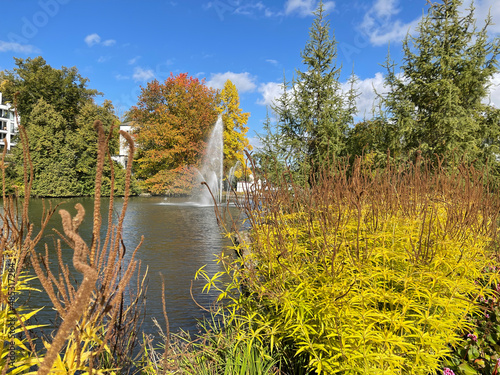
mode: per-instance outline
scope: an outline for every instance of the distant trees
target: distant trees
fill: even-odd
[[[206,86],[204,82],[183,73],[176,76],[172,74],[163,84],[155,80],[142,89],[137,105],[133,107],[130,113],[134,126],[138,149],[136,157],[136,176],[143,181],[145,188],[154,193],[169,193],[174,194],[185,193],[192,183],[193,172],[192,167],[198,165],[204,152],[209,131],[215,123],[217,118],[217,95],[216,91]]]
[[[197,171],[206,149],[208,137],[220,113],[224,126],[224,174],[229,173],[230,168],[239,162],[245,167],[244,149],[250,147],[246,134],[249,129],[245,126],[250,114],[242,112],[236,87],[229,79],[220,92],[206,86],[204,80],[190,77],[186,72],[175,76],[173,74],[163,83],[152,81],[143,88],[137,104],[131,110],[129,115],[134,125],[138,151],[136,157],[136,177],[142,181],[144,189],[156,194],[185,194],[189,193],[197,176]]]
[[[92,126],[95,120],[101,120],[107,133],[118,121],[111,102],[106,101],[100,106],[94,103],[93,99],[98,92],[87,87],[88,80],[80,76],[76,68],[55,69],[48,65],[42,57],[32,59],[16,59],[16,69],[0,73],[1,86],[5,99],[12,102],[17,98],[17,108],[30,141],[30,151],[34,174],[32,194],[39,196],[76,196],[93,194],[97,138]],[[127,114],[134,125],[137,147],[135,174],[146,190],[160,194],[167,193],[172,194],[187,193],[192,186],[194,176],[205,151],[207,138],[220,112],[224,123],[225,159],[226,172],[239,161],[244,165],[244,148],[250,148],[246,135],[249,113],[243,113],[239,106],[239,97],[235,85],[228,81],[221,92],[207,87],[204,82],[184,74],[170,76],[164,83],[153,81],[143,88],[137,104]],[[22,148],[13,149],[9,172],[13,177],[10,185],[23,186],[23,165]],[[110,139],[110,153],[114,154],[118,149],[118,135],[115,129]],[[122,171],[116,167],[118,194],[121,188]],[[109,179],[109,167],[106,167],[104,178],[104,193]]]
[[[93,128],[94,120],[101,120],[105,128],[109,132],[113,123],[118,124],[112,104],[106,100],[101,107],[92,100],[98,92],[87,88],[87,79],[80,76],[76,68],[66,68],[56,69],[47,64],[42,57],[32,59],[15,59],[16,67],[12,71],[2,72],[2,89],[7,100],[14,101],[14,94],[18,93],[16,104],[22,123],[26,130],[29,140],[29,147],[33,169],[32,194],[36,196],[86,196],[94,194],[95,164],[97,153],[97,136]],[[12,177],[11,185],[23,186],[23,154],[21,146],[13,149],[8,172]],[[117,180],[116,185],[118,190],[122,189],[123,177],[120,167],[116,165]],[[110,151],[112,155],[118,148],[118,135],[110,139]],[[103,180],[104,193],[109,193],[109,165]]]
[[[2,76],[5,82],[2,86],[4,99],[13,102],[14,94],[18,93],[17,111],[26,125],[30,123],[30,118],[33,110],[41,97],[62,116],[67,126],[73,130],[76,128],[76,118],[82,103],[90,101],[99,94],[97,90],[87,88],[88,79],[81,76],[76,67],[55,69],[48,65],[40,55],[39,57],[26,59],[14,58],[16,67],[11,71],[2,71]]]

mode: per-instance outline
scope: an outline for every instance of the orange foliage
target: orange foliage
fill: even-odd
[[[137,106],[133,107],[131,111],[138,150],[136,158],[136,177],[143,182],[146,189],[155,194],[180,194],[188,192],[193,174],[193,166],[197,166],[200,161],[206,145],[205,141],[216,120],[216,91],[206,86],[203,80],[191,77],[184,72],[176,76],[172,75],[162,84],[155,80],[149,83],[141,91]]]

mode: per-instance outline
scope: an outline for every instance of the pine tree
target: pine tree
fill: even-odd
[[[498,145],[500,115],[497,110],[483,103],[493,76],[498,70],[498,55],[500,47],[500,39],[488,40],[487,29],[491,22],[489,16],[483,29],[477,30],[475,23],[473,6],[464,14],[460,12],[461,0],[443,0],[443,2],[431,4],[429,11],[419,25],[417,37],[408,36],[403,43],[404,57],[401,74],[395,73],[395,65],[388,60],[386,64],[387,71],[386,84],[391,88],[383,102],[388,111],[391,125],[397,129],[395,136],[405,157],[411,157],[419,150],[424,156],[431,157],[443,155],[452,152],[466,155],[470,159],[485,159],[499,152]]]
[[[296,165],[311,164],[314,170],[323,162],[341,154],[345,151],[346,133],[349,126],[353,121],[353,116],[356,110],[354,102],[356,94],[352,88],[346,96],[343,92],[340,81],[341,68],[336,65],[337,54],[336,41],[330,33],[330,26],[325,13],[322,0],[314,13],[315,17],[309,34],[310,38],[301,54],[302,60],[306,68],[304,72],[298,69],[290,87],[284,78],[284,94],[273,108],[278,118],[278,127],[284,138],[288,140],[289,147],[293,152]]]
[[[253,157],[261,171],[265,171],[265,176],[270,182],[275,183],[279,181],[281,176],[285,170],[289,156],[286,152],[289,148],[281,135],[277,133],[271,122],[268,109],[266,112],[266,118],[263,124],[264,134],[259,134],[257,135],[262,145],[256,151],[253,155]]]

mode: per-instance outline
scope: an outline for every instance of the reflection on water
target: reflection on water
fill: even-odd
[[[161,197],[134,197],[130,199],[125,218],[123,236],[127,254],[131,254],[140,242],[140,238],[144,235],[144,241],[136,255],[136,259],[141,260],[143,270],[147,265],[149,278],[145,318],[142,330],[148,333],[157,332],[151,318],[156,317],[160,324],[164,324],[161,299],[161,280],[160,273],[164,275],[166,304],[171,331],[184,330],[194,331],[196,327],[196,320],[203,316],[203,312],[190,297],[190,286],[196,271],[206,263],[208,272],[212,274],[222,269],[213,261],[216,255],[229,245],[230,241],[222,236],[216,220],[213,207],[202,207],[186,203],[179,199],[168,199]],[[90,243],[92,225],[93,200],[88,198],[76,198],[64,200],[51,200],[52,204],[64,202],[60,207],[66,209],[73,215],[77,212],[74,208],[75,203],[81,203],[86,211],[86,217],[80,228],[80,233],[86,242]],[[59,214],[55,213],[41,242],[48,244],[50,257],[53,263],[57,262],[55,247],[55,241],[58,237],[50,228],[62,231]],[[194,281],[193,293],[198,303],[207,307],[214,299],[213,295],[201,294],[202,282]],[[32,200],[30,208],[30,222],[40,223],[42,200]],[[46,295],[34,292],[32,296],[31,306],[52,306]],[[73,252],[67,248],[63,250],[63,260],[71,265]],[[53,313],[47,308],[38,316],[41,321],[52,319]],[[119,216],[123,200],[116,199],[114,217]],[[104,200],[102,206],[103,222],[106,222],[108,201]],[[102,228],[103,235],[107,228]]]

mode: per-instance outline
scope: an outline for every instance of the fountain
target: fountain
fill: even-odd
[[[195,203],[202,206],[209,206],[214,204],[213,196],[218,204],[222,202],[223,182],[223,122],[220,114],[208,140],[207,147],[199,172],[198,184],[193,188],[192,195],[194,202]],[[210,190],[205,186],[201,185],[202,181],[206,183],[210,189]]]
[[[229,201],[230,192],[232,191],[233,185],[235,178],[235,173],[238,168],[241,164],[241,162],[239,161],[237,161],[234,166],[231,167],[229,172],[228,179],[228,184],[226,196],[226,205]]]

